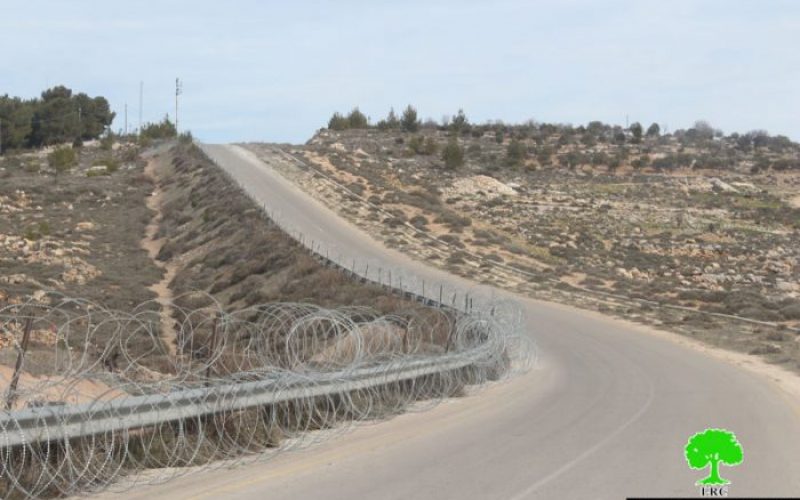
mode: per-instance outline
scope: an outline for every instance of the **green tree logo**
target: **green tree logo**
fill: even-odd
[[[704,469],[710,465],[709,475],[704,479],[697,481],[696,485],[722,485],[731,483],[719,475],[719,464],[722,463],[729,466],[739,465],[743,460],[743,450],[734,433],[723,429],[711,428],[694,435],[689,439],[685,449],[685,457],[690,469]]]

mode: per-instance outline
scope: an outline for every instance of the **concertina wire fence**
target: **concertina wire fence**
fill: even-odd
[[[109,490],[120,491],[167,480],[191,472],[267,459],[282,450],[310,445],[362,422],[425,409],[467,388],[528,369],[536,353],[529,336],[523,334],[520,310],[512,303],[443,286],[434,287],[402,270],[383,270],[378,263],[346,264],[340,253],[337,259],[286,226],[273,214],[266,221],[280,225],[321,263],[425,305],[387,316],[364,307],[324,308],[305,303],[272,303],[229,312],[207,295],[203,297],[210,306],[185,309],[174,303],[145,302],[130,312],[110,310],[96,303],[55,294],[0,309],[0,398],[0,497],[5,498],[40,498]]]
[[[187,311],[174,304],[170,329],[178,343],[174,353],[168,351],[161,308],[150,302],[131,312],[112,311],[90,302],[52,295],[45,299],[0,308],[0,330],[6,343],[0,377],[5,392],[0,427],[0,494],[3,498],[52,497],[111,488],[116,491],[165,480],[201,468],[228,466],[273,456],[273,451],[310,444],[361,421],[383,418],[410,409],[424,409],[475,384],[501,378],[529,366],[532,348],[522,330],[518,311],[509,303],[494,303],[490,309],[464,313],[448,307],[416,307],[402,313],[382,316],[365,307],[327,309],[304,303],[274,303],[228,313],[217,305]]]

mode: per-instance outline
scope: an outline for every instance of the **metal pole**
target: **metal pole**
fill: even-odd
[[[26,351],[27,351],[31,332],[33,318],[27,316],[23,332],[23,336],[15,367],[9,387],[6,404],[6,409],[11,410],[15,401],[17,396],[16,392]]]
[[[138,133],[141,137],[142,124],[143,108],[143,81],[140,81],[139,98],[139,102],[138,125]]]
[[[179,133],[179,108],[178,97],[181,93],[181,86],[179,78],[176,78],[175,99],[175,123],[176,135],[180,134]]]
[[[440,284],[439,291],[439,295],[438,306],[441,307],[442,305],[443,286],[444,285]]]
[[[206,369],[206,385],[210,385],[209,384],[211,373],[212,363],[215,352],[217,348],[218,336],[218,330],[220,318],[220,314],[218,312],[214,317],[212,325],[212,337],[210,343],[210,347],[208,365]]]

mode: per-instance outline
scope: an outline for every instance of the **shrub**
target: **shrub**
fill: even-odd
[[[66,146],[55,149],[47,157],[50,167],[54,169],[57,177],[62,173],[71,170],[77,163],[77,156],[73,148]]]
[[[329,121],[328,125],[328,129],[339,131],[347,129],[349,126],[349,120],[336,111]]]
[[[349,128],[356,129],[368,128],[368,120],[366,116],[356,107],[350,113],[347,118],[347,124]]]
[[[632,135],[632,142],[637,143],[641,142],[641,140],[643,133],[643,128],[641,124],[635,121],[629,128]]]
[[[393,108],[391,108],[388,115],[386,119],[380,120],[377,125],[380,130],[387,130],[396,129],[400,127],[400,121],[397,117]]]
[[[410,132],[416,132],[419,128],[420,125],[416,109],[409,104],[403,112],[401,120],[401,125],[404,130]]]
[[[177,136],[177,130],[174,124],[170,121],[168,117],[165,117],[160,123],[148,123],[143,126],[140,132],[140,137],[153,140],[173,138]]]
[[[458,144],[454,137],[452,138],[444,149],[442,157],[445,163],[445,167],[450,170],[453,170],[463,165],[464,161],[464,151]]]
[[[507,148],[507,160],[510,164],[515,165],[522,163],[526,159],[527,155],[527,148],[522,142],[515,138],[516,139],[512,139]]]
[[[408,142],[408,146],[411,152],[415,154],[423,154],[423,147],[424,139],[420,136],[412,136]]]
[[[114,137],[113,133],[110,132],[101,138],[100,142],[100,146],[103,151],[110,151],[113,149]]]
[[[105,157],[96,159],[92,162],[92,166],[105,166],[107,171],[111,173],[115,172],[119,170],[119,162],[110,156]]]
[[[424,144],[423,148],[424,154],[429,155],[435,154],[438,149],[438,145],[433,137],[427,137]]]

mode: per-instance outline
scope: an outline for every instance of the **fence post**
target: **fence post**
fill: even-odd
[[[15,367],[9,387],[6,403],[6,409],[11,410],[15,401],[17,396],[16,392],[26,351],[27,351],[32,327],[33,318],[29,316],[26,320],[23,332],[23,336]]]
[[[206,370],[206,380],[205,384],[207,387],[210,383],[210,380],[212,364],[214,355],[217,348],[218,338],[218,333],[220,318],[220,314],[219,312],[215,314],[212,325],[212,335],[210,343],[209,352],[209,361]]]
[[[438,306],[440,309],[443,304],[442,305],[443,286],[441,283],[439,289],[439,295]]]
[[[448,334],[448,336],[446,344],[446,348],[445,352],[447,353],[450,351],[452,344],[453,338],[455,334],[455,327],[451,325],[451,328]]]

